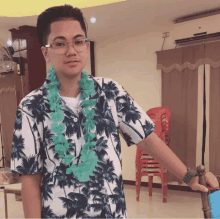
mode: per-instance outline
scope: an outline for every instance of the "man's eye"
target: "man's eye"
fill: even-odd
[[[65,43],[60,42],[56,42],[55,45],[55,46],[62,47],[60,46],[65,46]]]
[[[78,45],[83,44],[83,40],[79,40],[74,42],[76,43],[74,44]]]

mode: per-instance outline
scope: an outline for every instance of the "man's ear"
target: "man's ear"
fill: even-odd
[[[49,62],[50,61],[48,57],[47,49],[46,48],[42,46],[41,49],[43,55],[46,62]]]
[[[90,52],[90,42],[89,40],[88,47],[88,52]]]

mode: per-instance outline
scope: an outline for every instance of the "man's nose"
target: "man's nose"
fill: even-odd
[[[70,42],[68,43],[67,44],[67,52],[76,53],[78,52],[76,51],[74,46],[74,42]]]

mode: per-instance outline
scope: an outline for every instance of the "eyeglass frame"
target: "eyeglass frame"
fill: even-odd
[[[48,48],[52,48],[53,49],[52,45],[54,44],[52,43],[50,44],[48,44],[43,47]],[[91,41],[87,38],[82,38],[85,39],[86,42],[90,42]],[[69,48],[68,45],[69,43],[73,43],[74,42],[68,42],[67,45],[67,52]],[[73,45],[73,46],[75,50],[74,44]],[[76,51],[78,52],[77,49]],[[65,54],[65,53],[64,52],[64,54]]]

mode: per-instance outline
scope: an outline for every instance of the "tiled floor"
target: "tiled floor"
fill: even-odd
[[[141,190],[140,201],[136,203],[136,197],[135,186],[129,185],[125,185],[125,193],[127,206],[128,216],[130,218],[192,218],[199,218],[204,219],[203,214],[202,208],[201,195],[198,193],[176,191],[172,190],[168,190],[168,196],[167,203],[163,203],[161,189],[153,188],[152,198],[148,196],[148,187],[142,187]],[[7,194],[8,200],[8,214],[9,218],[24,218],[22,202],[18,201],[15,201],[15,194]],[[0,190],[0,218],[5,218],[4,194],[2,190]]]

